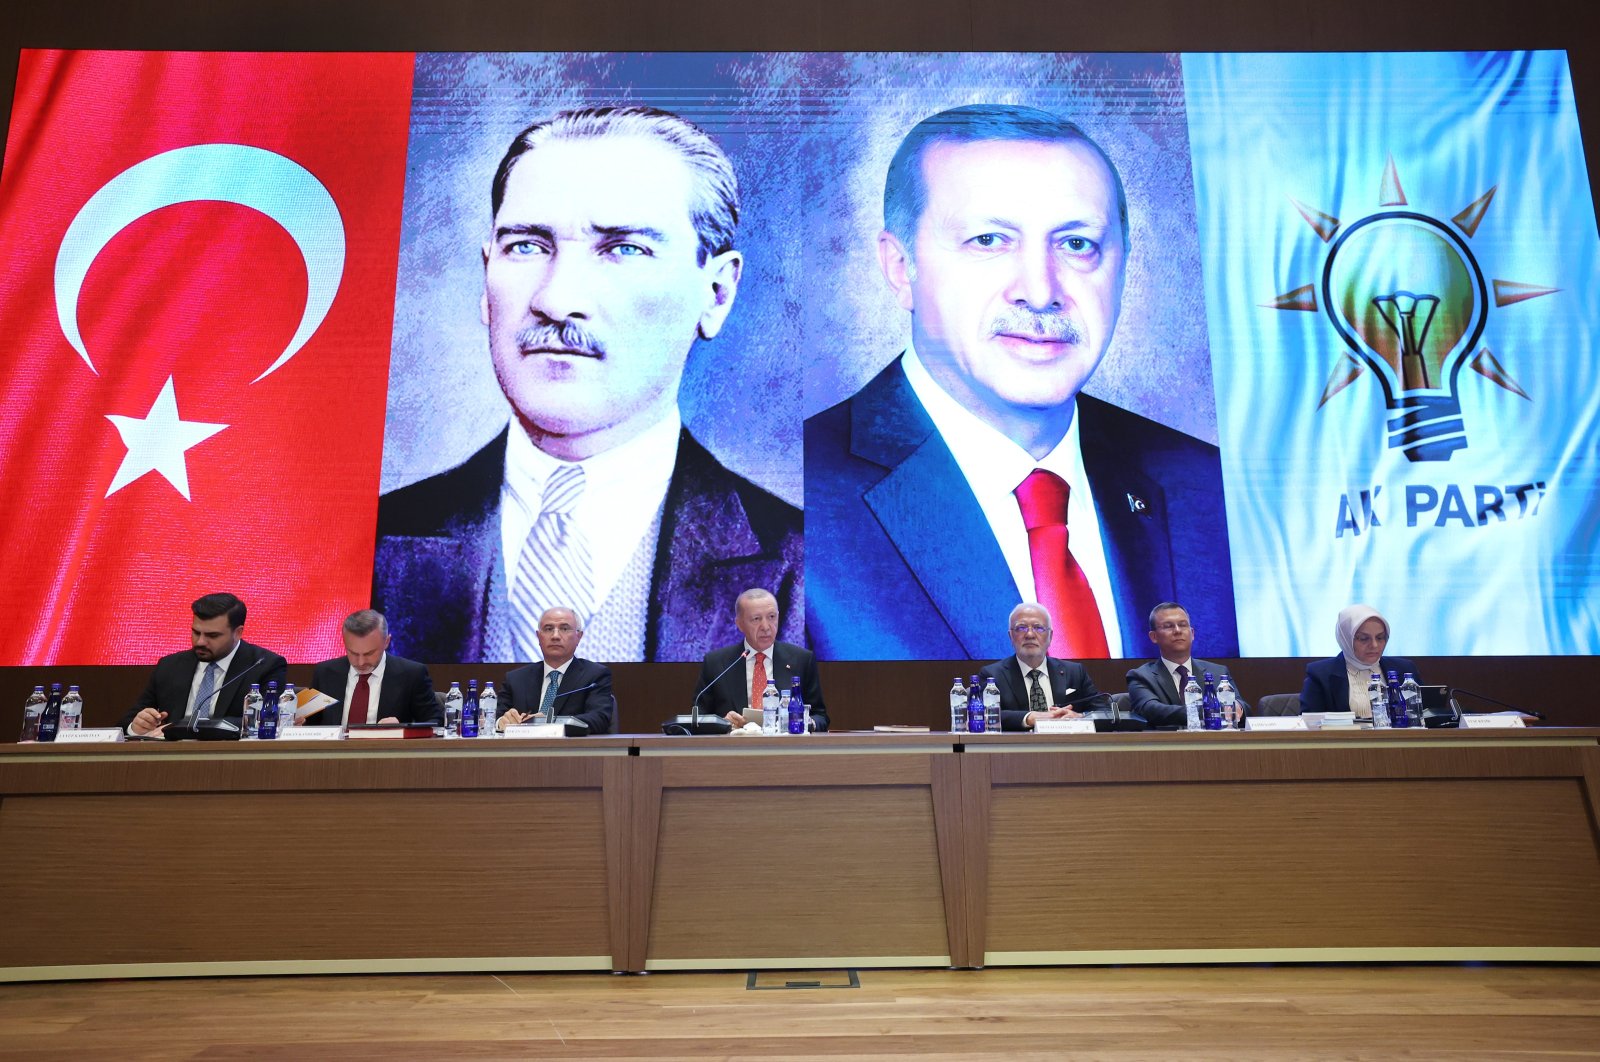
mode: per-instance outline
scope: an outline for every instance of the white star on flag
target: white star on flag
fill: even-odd
[[[159,472],[186,500],[190,500],[185,451],[229,426],[179,420],[173,380],[170,375],[144,419],[106,414],[118,431],[127,447],[127,453],[106,493],[107,497],[150,472]]]

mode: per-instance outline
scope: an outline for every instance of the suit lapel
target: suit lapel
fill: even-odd
[[[783,602],[790,599],[789,588],[778,584],[785,561],[765,552],[737,491],[722,480],[732,475],[685,429],[679,437],[678,455],[668,489],[652,575],[651,602],[647,613],[646,660],[677,659],[680,647],[714,644],[726,635],[732,599],[724,600],[727,586],[767,587]],[[791,608],[781,618],[786,623],[803,624],[803,611]]]
[[[1071,695],[1068,691],[1069,684],[1064,663],[1056,659],[1049,659],[1047,663],[1052,687],[1052,706],[1064,704]]]
[[[1020,597],[995,538],[949,449],[935,432],[862,496],[911,573],[969,658],[990,656],[997,645],[996,616],[1004,616]]]

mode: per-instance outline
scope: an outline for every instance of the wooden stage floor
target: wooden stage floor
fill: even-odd
[[[758,1059],[898,1060],[1213,1059],[1563,1059],[1600,1057],[1600,966],[1329,966],[993,968],[984,971],[862,970],[857,988],[750,990],[744,973],[427,975],[154,980],[0,985],[0,1061],[143,1062],[147,1060],[333,1060],[647,1059],[656,1062]],[[763,972],[759,984],[783,985],[785,974]],[[791,978],[838,980],[826,971],[807,971]]]

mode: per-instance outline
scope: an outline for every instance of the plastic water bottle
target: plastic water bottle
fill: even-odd
[[[970,681],[967,692],[967,716],[968,732],[981,734],[985,732],[986,719],[982,704],[981,691],[977,675],[972,675]]]
[[[294,684],[286,683],[283,688],[283,692],[278,698],[278,716],[277,725],[279,734],[298,725],[297,712],[297,697]]]
[[[62,701],[59,726],[60,730],[73,730],[80,729],[82,725],[83,703],[79,686],[75,685],[70,685],[67,692]]]
[[[1423,721],[1420,688],[1413,674],[1407,672],[1401,685],[1402,698],[1406,706],[1407,714],[1413,725],[1423,725]]]
[[[63,695],[60,683],[53,683],[41,715],[37,735],[37,741],[42,743],[55,741],[59,729],[61,705]]]
[[[241,741],[257,739],[263,701],[263,697],[260,685],[252,683],[243,703],[240,737]]]
[[[479,699],[479,736],[492,738],[497,736],[496,727],[498,716],[498,696],[493,681],[488,681]]]
[[[985,684],[982,695],[985,721],[985,731],[991,733],[1000,733],[1002,729],[1002,724],[1000,712],[1000,694],[995,679],[991,676]]]
[[[266,692],[258,718],[258,737],[263,740],[277,739],[278,733],[278,685],[276,681],[272,681],[267,684]]]
[[[459,682],[452,682],[444,700],[444,710],[446,737],[451,738],[457,737],[460,725],[462,704],[464,699]]]
[[[1217,686],[1217,695],[1221,712],[1224,729],[1242,724],[1242,720],[1236,720],[1236,713],[1238,705],[1238,695],[1237,690],[1231,679],[1231,674],[1225,671]]]
[[[1209,731],[1220,731],[1223,727],[1220,703],[1218,697],[1215,680],[1211,671],[1205,671],[1204,678],[1202,708],[1203,712],[1204,728]]]
[[[472,739],[478,736],[478,727],[479,697],[477,679],[469,680],[467,694],[459,709],[459,736],[464,739]]]
[[[958,676],[953,679],[953,684],[949,693],[950,713],[950,733],[965,733],[967,729],[967,689]],[[40,695],[42,701],[42,691]]]
[[[777,735],[785,732],[787,728],[787,712],[781,722],[778,717],[781,705],[780,694],[773,680],[769,679],[762,694],[762,728],[763,734]]]
[[[1387,673],[1387,686],[1388,702],[1390,710],[1392,728],[1408,728],[1412,726],[1414,721],[1410,717],[1407,704],[1401,693],[1397,673],[1392,670]]]
[[[40,721],[47,701],[43,685],[36,685],[24,704],[22,729],[18,739],[19,743],[33,742],[37,740]]]
[[[1381,677],[1378,672],[1372,672],[1368,683],[1367,694],[1371,710],[1373,729],[1389,729],[1391,724],[1387,703],[1387,693]]]
[[[1186,729],[1193,731],[1203,729],[1202,715],[1203,693],[1199,682],[1195,676],[1191,675],[1186,682],[1183,693],[1186,716]]]
[[[787,732],[791,735],[803,736],[808,731],[808,708],[805,704],[800,686],[800,680],[797,675],[792,682],[786,707]]]

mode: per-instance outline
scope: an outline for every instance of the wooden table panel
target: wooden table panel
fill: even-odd
[[[855,786],[822,788],[674,789],[663,792],[649,946],[650,966],[658,969],[680,960],[735,960],[738,966],[757,960],[936,957],[946,964],[948,947],[932,799],[927,787]],[[776,888],[785,897],[781,907],[771,900]]]
[[[987,953],[1030,953],[1201,949],[1410,948],[1600,948],[1600,859],[1583,786],[1572,778],[1188,784],[997,787],[992,794]]]
[[[18,914],[0,929],[0,966],[30,966],[473,956],[610,956],[604,835],[599,791],[479,791],[463,792],[306,792],[271,794],[197,794],[7,798],[0,807],[0,891]]]

